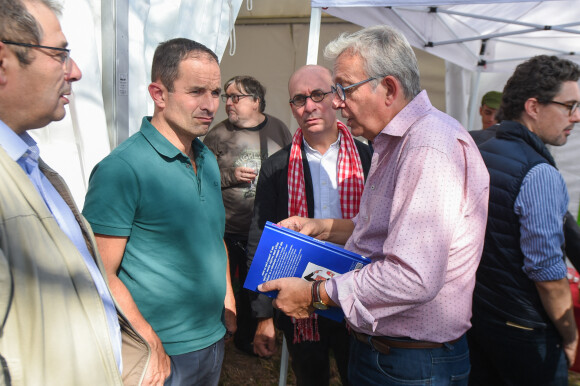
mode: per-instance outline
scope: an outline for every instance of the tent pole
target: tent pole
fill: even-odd
[[[315,8],[317,7],[311,9],[311,16],[310,25],[308,46],[307,59],[306,64],[317,64],[319,43],[320,36],[321,18],[321,8]]]
[[[103,99],[111,149],[115,148],[128,137],[129,129],[129,117],[128,76],[129,72],[128,55],[129,50],[128,27],[128,18],[129,10],[128,1],[103,0],[101,4],[101,17],[103,50],[102,87]]]
[[[468,129],[469,131],[473,130],[475,115],[477,111],[478,103],[477,99],[479,88],[481,77],[481,67],[478,66],[474,81],[473,80],[472,90],[470,98],[470,104],[468,120]]]
[[[287,347],[287,343],[284,335],[283,337],[283,342],[280,363],[281,361],[280,367],[279,386],[286,386],[287,383],[288,367],[289,352]]]

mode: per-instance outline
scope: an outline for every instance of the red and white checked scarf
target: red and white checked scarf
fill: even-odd
[[[351,134],[345,125],[341,122],[337,121],[338,128],[342,135],[338,157],[337,179],[341,205],[341,209],[343,218],[348,219],[353,218],[359,211],[360,200],[364,186],[364,175],[359,154]],[[308,210],[305,190],[304,173],[303,168],[301,146],[303,139],[302,129],[298,128],[294,135],[290,155],[288,171],[288,194],[289,198],[288,207],[289,216],[295,216],[308,217]]]
[[[348,219],[353,218],[358,212],[364,185],[364,175],[361,160],[352,136],[350,132],[342,122],[337,121],[338,129],[342,135],[338,157],[337,179],[341,205],[342,217]],[[288,194],[289,198],[288,207],[289,216],[295,216],[308,217],[308,211],[305,188],[301,146],[303,139],[302,129],[298,128],[294,135],[290,155],[288,171]],[[294,344],[306,341],[319,341],[320,337],[318,329],[317,314],[313,314],[310,318],[304,319],[291,318],[294,325]]]

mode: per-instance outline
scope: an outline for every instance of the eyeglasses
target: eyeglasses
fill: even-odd
[[[564,103],[552,100],[547,103],[552,103],[560,105],[566,107],[569,111],[569,116],[571,116],[577,111],[579,106],[580,106],[580,102],[575,102],[571,104]]]
[[[33,44],[16,42],[5,40],[0,41],[5,44],[26,47],[47,49],[57,51],[59,52],[59,54],[53,55],[48,55],[58,60],[64,66],[65,74],[70,74],[72,69],[72,63],[70,59],[70,49],[65,48],[48,46]]]
[[[230,98],[234,104],[237,104],[241,98],[249,96],[254,96],[250,94],[222,94],[221,97],[222,101],[225,102]]]
[[[303,107],[306,103],[309,97],[313,102],[318,103],[324,100],[325,96],[328,94],[334,93],[336,89],[333,87],[331,87],[331,91],[327,92],[323,92],[322,90],[317,90],[313,91],[310,95],[305,95],[299,94],[294,96],[289,102],[290,103],[297,107]]]
[[[376,79],[379,79],[379,77],[371,77],[369,78],[364,80],[348,86],[347,87],[343,87],[340,83],[336,83],[335,88],[333,87],[341,101],[345,101],[346,100],[347,90],[351,89],[353,91],[348,91],[350,92],[354,91],[353,88]],[[385,76],[380,76],[383,77]]]

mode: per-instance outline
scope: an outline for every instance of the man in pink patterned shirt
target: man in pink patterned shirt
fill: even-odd
[[[466,130],[456,120],[432,107],[425,91],[420,90],[418,69],[415,56],[407,41],[398,31],[384,25],[365,29],[350,35],[342,35],[326,47],[325,55],[334,60],[336,88],[334,107],[341,110],[353,134],[373,142],[374,152],[358,215],[352,220],[288,218],[280,224],[317,238],[345,244],[345,248],[370,258],[372,263],[363,268],[314,285],[297,278],[286,278],[264,283],[260,289],[264,291],[280,290],[273,304],[289,315],[303,319],[316,308],[341,307],[353,331],[349,367],[349,380],[352,384],[385,385],[406,382],[435,385],[466,384],[470,366],[465,332],[470,328],[471,306],[476,270],[481,256],[487,217],[489,175],[475,144]]]

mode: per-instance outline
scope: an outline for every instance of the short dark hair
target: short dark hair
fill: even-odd
[[[219,60],[217,56],[213,51],[202,44],[192,40],[184,38],[175,38],[159,44],[155,51],[152,64],[151,77],[152,82],[159,80],[170,92],[173,91],[174,82],[177,78],[179,74],[179,65],[185,58],[206,58],[210,60],[214,60],[219,66]]]
[[[578,65],[566,59],[559,58],[555,56],[541,55],[532,58],[518,65],[504,87],[500,109],[502,119],[511,120],[516,120],[520,118],[525,109],[525,102],[530,98],[536,98],[540,104],[544,104],[548,103],[557,95],[561,88],[563,82],[570,81],[577,81],[580,77],[580,69]]]
[[[260,113],[264,112],[266,105],[265,97],[266,89],[258,80],[251,76],[245,75],[235,76],[228,80],[224,85],[224,91],[231,85],[235,83],[236,87],[241,91],[248,94],[252,95],[254,100],[260,99],[259,108]]]
[[[0,0],[0,40],[12,41],[21,43],[38,44],[42,41],[43,35],[43,31],[40,25],[33,15],[29,13],[24,3],[20,0]],[[31,64],[32,59],[30,55],[31,48],[11,45],[10,48],[16,55],[21,65],[24,66]],[[31,3],[36,3],[44,5],[58,16],[61,14],[61,6],[52,0],[27,0]]]

